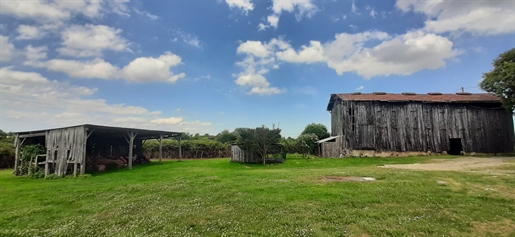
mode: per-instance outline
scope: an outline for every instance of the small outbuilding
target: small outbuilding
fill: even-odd
[[[127,166],[132,169],[133,161],[136,156],[142,156],[142,146],[146,140],[153,139],[158,139],[160,142],[159,160],[161,161],[162,155],[162,140],[167,138],[176,137],[179,139],[179,156],[182,157],[180,143],[182,133],[176,132],[116,127],[86,124],[74,126],[42,130],[22,132],[15,133],[15,175],[17,173],[20,162],[20,149],[21,145],[40,144],[46,148],[46,154],[44,154],[44,160],[37,165],[44,165],[45,169],[45,176],[51,173],[61,176],[72,173],[75,175],[79,172],[84,175],[88,162],[99,157],[117,158],[123,156],[127,158]]]
[[[393,94],[381,92],[367,94],[357,93],[331,94],[327,108],[331,115],[331,137],[323,141],[319,141],[319,148],[323,157],[335,157],[369,155],[390,155],[440,153],[458,154],[465,153],[509,153],[514,151],[514,131],[512,114],[503,108],[499,98],[491,94],[481,94],[463,93],[449,94],[435,93],[419,94],[411,93]]]
[[[263,160],[259,153],[254,151],[249,151],[242,148],[240,144],[231,144],[231,162],[244,163],[263,163]],[[270,150],[270,154],[268,154],[265,160],[266,163],[283,163],[286,159],[286,154],[282,145],[280,144],[274,144]]]

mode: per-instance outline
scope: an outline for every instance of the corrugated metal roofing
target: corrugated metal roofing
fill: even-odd
[[[358,93],[336,94],[332,94],[328,105],[327,110],[331,110],[335,100],[339,99],[347,101],[369,101],[392,102],[415,102],[438,103],[501,103],[500,98],[494,95],[486,93],[480,93],[476,94],[468,93],[444,94],[431,92],[427,94],[403,93],[401,94],[379,93],[374,93],[366,94]]]

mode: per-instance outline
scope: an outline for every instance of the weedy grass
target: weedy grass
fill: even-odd
[[[513,172],[498,176],[469,172],[417,171],[379,168],[385,164],[427,163],[432,157],[387,158],[309,159],[290,157],[284,164],[260,165],[230,163],[229,159],[192,160],[155,162],[125,170],[93,174],[78,178],[48,179],[35,179],[12,176],[12,170],[0,170],[0,236],[515,236],[515,185]],[[376,182],[329,182],[324,176],[341,176],[376,177]],[[437,180],[446,181],[445,185],[438,184]]]

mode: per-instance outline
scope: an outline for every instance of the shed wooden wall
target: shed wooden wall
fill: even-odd
[[[65,176],[69,163],[76,164],[84,164],[86,152],[85,153],[87,136],[86,135],[85,128],[81,126],[82,127],[75,127],[59,129],[48,131],[46,136],[47,158],[47,162],[51,163],[55,163],[55,168],[54,173],[59,176]]]
[[[331,113],[331,123],[332,135],[342,135],[342,149],[357,150],[394,151],[402,152],[409,151],[440,152],[449,150],[449,138],[461,138],[464,152],[497,153],[514,152],[514,134],[512,117],[510,113],[496,105],[492,108],[492,104],[438,103],[406,102],[354,101],[336,100]]]
[[[262,162],[262,160],[258,154],[254,152],[250,152],[242,150],[238,145],[232,145],[231,148],[231,160],[232,162],[251,163],[258,163]]]

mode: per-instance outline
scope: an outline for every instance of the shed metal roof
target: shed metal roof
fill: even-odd
[[[125,136],[125,133],[132,132],[137,133],[139,139],[155,139],[163,136],[164,138],[182,135],[182,132],[173,132],[167,131],[153,130],[133,128],[129,128],[108,126],[88,124],[84,124],[80,125],[72,126],[67,127],[55,128],[40,130],[29,131],[19,132],[14,132],[22,137],[40,136],[44,136],[45,132],[55,130],[71,128],[80,127],[85,127],[89,131],[94,131],[115,134],[122,134],[119,136]]]
[[[332,94],[327,108],[328,111],[332,110],[335,100],[354,101],[368,101],[391,102],[413,102],[436,103],[501,103],[500,98],[494,95],[486,93],[479,93],[475,94],[471,93],[466,93],[446,94],[431,92],[433,93],[422,94],[408,93],[396,94],[380,92],[373,93],[369,93],[365,94],[359,93]]]

